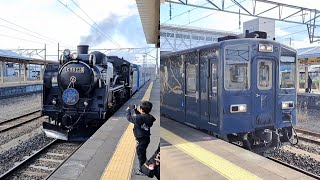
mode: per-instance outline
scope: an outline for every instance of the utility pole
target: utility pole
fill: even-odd
[[[143,63],[144,75],[145,78],[146,74],[145,62],[146,58],[145,60],[146,56],[146,54],[143,54]]]
[[[158,52],[159,48],[157,48],[156,51],[156,78],[158,78],[159,71],[158,60]]]

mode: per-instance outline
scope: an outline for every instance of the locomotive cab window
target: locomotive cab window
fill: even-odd
[[[280,61],[280,88],[284,89],[285,88],[295,88],[295,68],[296,70],[295,58],[293,57],[285,56],[281,56]]]
[[[240,90],[249,89],[250,83],[249,84],[250,79],[249,58],[249,45],[243,44],[239,45],[227,46],[225,50],[224,76],[225,78],[224,82],[224,86],[226,90]]]
[[[258,88],[262,90],[267,90],[272,88],[272,62],[268,61],[260,60],[258,63],[258,77],[257,75],[258,81]]]

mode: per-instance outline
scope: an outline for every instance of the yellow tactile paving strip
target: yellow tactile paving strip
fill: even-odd
[[[228,179],[242,179],[249,180],[262,179],[249,172],[222,158],[203,148],[191,142],[184,139],[165,129],[161,127],[160,131],[161,137],[162,138],[180,150],[189,155],[210,168],[217,172]]]
[[[134,125],[131,122],[128,126],[128,127],[122,136],[116,149],[111,159],[102,176],[101,177],[102,180],[126,180],[130,179],[131,175],[132,167],[135,155],[135,151],[136,143],[132,130]],[[142,99],[143,100],[149,100],[151,95],[151,91],[153,86],[153,82],[151,82]]]

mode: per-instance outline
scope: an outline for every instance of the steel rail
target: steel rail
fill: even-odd
[[[290,168],[295,170],[306,175],[316,179],[320,179],[320,176],[317,175],[309,172],[302,169],[286,163],[282,161],[275,158],[270,157],[266,157],[269,159],[273,161],[283,165]]]
[[[3,129],[0,129],[0,133],[7,131],[20,126],[32,121],[33,121],[42,117],[44,116],[41,115],[36,117],[35,117],[25,121],[21,122],[17,124],[15,124]],[[14,121],[15,120],[21,119],[34,114],[40,112],[40,110],[36,111],[20,116],[6,121],[0,123],[0,126],[4,126],[6,123],[10,123]]]

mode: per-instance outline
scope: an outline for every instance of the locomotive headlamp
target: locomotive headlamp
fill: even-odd
[[[56,99],[53,99],[52,102],[53,105],[56,105]]]
[[[86,101],[84,101],[84,105],[85,107],[88,106],[88,102]]]
[[[63,52],[64,56],[69,56],[71,53],[72,52],[68,49],[65,49]]]
[[[292,101],[285,101],[283,102],[282,103],[282,109],[290,109],[294,108],[294,102]]]
[[[262,52],[273,52],[273,45],[265,44],[259,44],[259,51]]]
[[[78,58],[78,54],[77,53],[73,53],[71,56],[72,59],[77,59]]]
[[[247,112],[247,105],[245,104],[237,104],[233,105],[230,105],[230,112],[233,113],[243,112]]]

